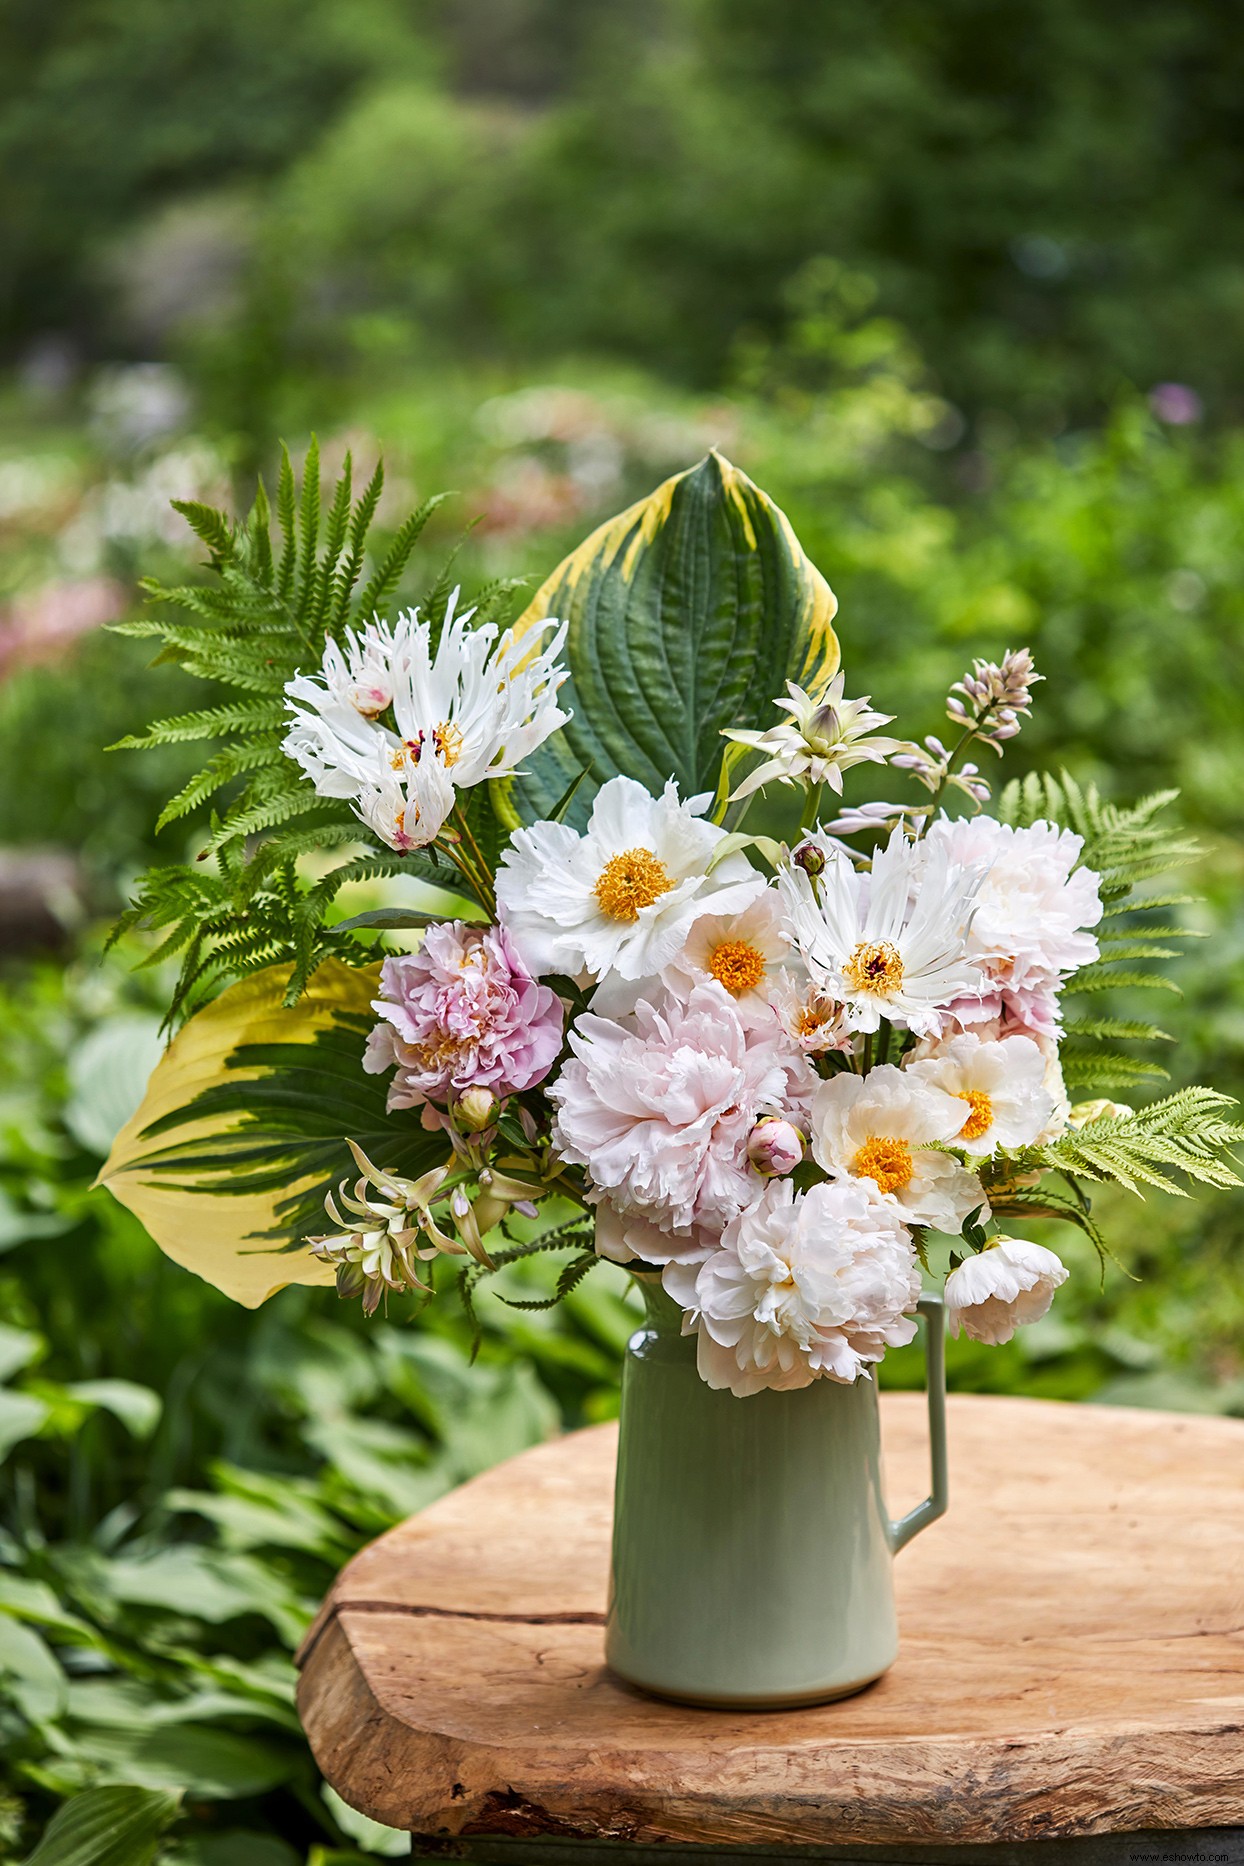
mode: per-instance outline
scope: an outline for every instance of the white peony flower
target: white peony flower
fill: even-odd
[[[682,999],[667,996],[654,1005],[642,1001],[626,1024],[588,1014],[579,1018],[569,1040],[575,1054],[546,1092],[557,1111],[552,1135],[560,1157],[587,1169],[595,1201],[600,1201],[598,1250],[621,1261],[637,1255],[651,1261],[702,1254],[715,1244],[725,1223],[756,1196],[761,1180],[748,1161],[748,1142],[759,1115],[789,1112],[803,1126],[816,1079],[802,1056],[788,1044],[768,1007],[745,1010],[717,984],[704,984]]]
[[[1034,1144],[1049,1124],[1056,1105],[1046,1086],[1047,1060],[1034,1040],[1019,1034],[988,1042],[972,1032],[941,1040],[924,1059],[906,1063],[906,1076],[931,1084],[965,1103],[965,1120],[952,1144],[969,1154],[986,1156],[1000,1147],[1017,1148]]]
[[[776,1180],[726,1228],[721,1245],[700,1266],[672,1264],[662,1273],[666,1289],[687,1311],[686,1329],[696,1332],[698,1370],[708,1385],[743,1397],[765,1389],[804,1388],[819,1376],[850,1384],[883,1356],[886,1347],[911,1341],[916,1325],[909,1315],[920,1295],[920,1277],[910,1237],[893,1211],[869,1199],[857,1185],[828,1183],[796,1195],[789,1180]]]
[[[864,762],[884,764],[888,755],[898,750],[901,742],[887,737],[868,736],[894,718],[871,710],[868,697],[853,701],[844,700],[845,675],[839,671],[823,694],[815,697],[788,680],[788,697],[774,702],[791,717],[766,731],[726,730],[724,737],[765,755],[765,760],[732,792],[732,800],[740,800],[773,781],[789,784],[802,781],[814,786],[827,784],[841,796],[844,771]]]
[[[957,1337],[961,1329],[973,1339],[993,1346],[1010,1341],[1017,1327],[1041,1319],[1049,1310],[1055,1291],[1068,1277],[1068,1271],[1053,1251],[1023,1239],[997,1236],[981,1253],[970,1257],[951,1272],[945,1284],[945,1302],[950,1332]]]
[[[1098,957],[1098,940],[1089,930],[1100,921],[1099,877],[1090,868],[1074,868],[1084,845],[1080,837],[1043,820],[1018,830],[981,815],[962,819],[940,818],[930,826],[921,847],[932,877],[945,861],[985,869],[968,935],[968,953],[987,973],[986,992],[953,1007],[953,1014],[963,1025],[1002,1015],[1034,1032],[1055,1036],[1060,1028],[1058,993],[1069,974]]]
[[[567,674],[555,664],[567,630],[550,619],[516,637],[510,630],[498,641],[495,625],[469,626],[473,610],[456,615],[457,589],[450,597],[438,645],[432,650],[430,624],[409,612],[390,625],[377,619],[339,645],[329,640],[317,674],[296,676],[284,687],[293,720],[283,746],[323,796],[350,799],[358,815],[391,847],[403,852],[433,842],[453,807],[457,791],[516,771],[523,759],[570,717],[556,705],[557,691]],[[381,723],[381,715],[391,707],[396,731]],[[540,646],[550,628],[554,639]]]
[[[920,1034],[939,1028],[946,1005],[983,989],[980,968],[966,957],[968,929],[981,872],[961,866],[942,849],[926,852],[896,828],[886,846],[875,853],[870,874],[861,874],[838,851],[827,849],[824,870],[814,879],[795,863],[784,866],[777,878],[786,908],[787,929],[814,980],[846,1006],[846,1019],[855,1030],[876,1031],[883,1016]]]
[[[843,1072],[820,1083],[813,1100],[811,1116],[812,1152],[818,1163],[837,1178],[864,1182],[906,1222],[956,1234],[972,1211],[988,1205],[978,1177],[938,1146],[954,1145],[965,1121],[962,1100],[905,1070],[884,1064],[864,1076]]]
[[[708,865],[725,832],[702,818],[708,795],[682,801],[672,780],[655,799],[634,779],[617,775],[599,790],[584,835],[563,824],[545,821],[514,832],[497,872],[498,911],[533,973],[590,974],[598,978],[612,971],[625,980],[654,979],[680,954],[692,925],[711,902],[714,913],[729,914],[743,910],[763,892],[765,882],[740,852],[727,855],[709,875]]]

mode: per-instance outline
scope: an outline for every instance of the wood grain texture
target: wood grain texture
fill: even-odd
[[[389,1825],[428,1835],[493,1834],[748,1846],[1001,1842],[1134,1830],[1209,1829],[1244,1825],[1244,1422],[964,1395],[950,1400],[951,1513],[896,1558],[902,1649],[893,1670],[863,1695],[815,1709],[752,1714],[688,1709],[651,1700],[611,1677],[602,1660],[616,1429],[601,1426],[536,1449],[480,1477],[372,1544],[344,1569],[304,1645],[298,1705],[322,1771],[348,1802]],[[922,1396],[893,1393],[882,1398],[889,1501],[896,1515],[927,1489]]]

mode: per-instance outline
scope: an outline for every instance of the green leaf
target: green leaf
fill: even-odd
[[[713,789],[724,748],[722,729],[776,724],[773,702],[789,677],[813,689],[830,678],[839,664],[838,642],[831,626],[837,602],[824,579],[807,559],[783,513],[745,476],[716,451],[592,533],[547,579],[516,625],[519,635],[550,616],[569,622],[564,658],[571,674],[559,697],[575,717],[531,757],[514,783],[513,800],[524,820],[550,816],[585,765],[592,769],[570,808],[570,821],[585,822],[596,787],[623,771],[656,792],[672,774],[685,796]]]
[[[74,1797],[57,1811],[26,1866],[150,1866],[158,1839],[178,1814],[181,1801],[181,1792],[152,1791],[132,1785],[91,1789]]]
[[[160,1420],[164,1404],[160,1395],[148,1387],[120,1378],[101,1378],[68,1384],[63,1390],[74,1399],[110,1412],[123,1423],[135,1438],[146,1439],[153,1434]]]
[[[54,1719],[64,1709],[66,1698],[66,1679],[49,1646],[31,1627],[0,1612],[0,1697],[10,1697],[28,1721],[37,1724]]]
[[[342,1833],[371,1855],[388,1858],[403,1857],[409,1859],[411,1843],[409,1834],[377,1822],[350,1806],[329,1784],[325,1783],[322,1790],[324,1800]]]
[[[425,928],[444,918],[444,915],[408,908],[391,907],[366,911],[334,924],[337,933],[365,929],[396,930],[407,928]]]
[[[0,1381],[4,1381],[37,1359],[44,1347],[43,1337],[34,1331],[16,1328],[0,1322]]]
[[[239,1830],[194,1836],[178,1840],[172,1849],[161,1856],[159,1866],[303,1866],[303,1854],[295,1852],[286,1842],[272,1835]]]
[[[148,1789],[180,1790],[199,1799],[230,1800],[262,1794],[284,1782],[298,1766],[298,1758],[283,1738],[275,1742],[208,1726],[177,1724],[142,1730],[82,1726],[73,1732],[72,1755],[65,1760],[83,1775],[98,1773]],[[130,1856],[122,1855],[126,1866],[131,1866]]]
[[[16,1443],[39,1432],[49,1417],[50,1408],[43,1400],[27,1394],[0,1388],[0,1459],[4,1458]]]

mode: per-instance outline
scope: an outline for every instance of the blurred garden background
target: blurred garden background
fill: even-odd
[[[1054,762],[1121,799],[1175,786],[1204,846],[1180,917],[1203,941],[1173,976],[1171,1076],[1244,1091],[1244,21],[1203,0],[901,0],[216,0],[10,0],[0,15],[0,1405],[0,1858],[56,1866],[79,1824],[79,1866],[350,1866],[403,1849],[323,1791],[293,1714],[291,1653],[333,1571],[360,1542],[484,1466],[558,1428],[609,1416],[631,1312],[607,1269],[547,1314],[486,1302],[479,1360],[449,1306],[409,1327],[397,1308],[369,1323],[324,1292],[293,1290],[248,1314],[166,1260],[92,1178],[155,1057],[167,983],[136,935],[104,957],[105,931],[142,866],[196,852],[203,824],[152,825],[188,761],[103,748],[183,704],[184,678],[103,626],[135,612],[140,574],[180,581],[203,556],[170,498],[247,504],[285,439],[297,459],[317,430],[327,465],[387,463],[382,527],[447,489],[420,556],[436,568],[474,520],[459,560],[464,580],[543,575],[596,522],[717,445],[775,497],[838,594],[849,693],[869,692],[909,736],[939,729],[939,697],[973,657],[1029,644],[1045,677],[1008,774]],[[1121,1263],[1099,1284],[1091,1252],[1055,1238],[1077,1270],[1051,1316],[1005,1349],[951,1348],[957,1387],[1244,1414],[1244,1203],[1100,1200]],[[919,1382],[915,1350],[889,1356],[886,1379]]]

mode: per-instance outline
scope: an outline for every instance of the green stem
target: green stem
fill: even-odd
[[[966,728],[949,755],[943,775],[936,790],[932,794],[927,816],[923,818],[915,839],[932,822],[937,809],[961,758],[978,734],[982,719],[976,719]]]

